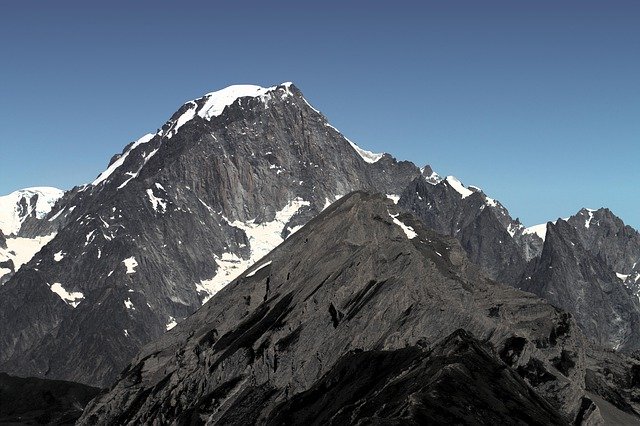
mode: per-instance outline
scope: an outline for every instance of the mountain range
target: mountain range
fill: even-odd
[[[500,422],[518,417],[522,422],[596,424],[608,415],[604,407],[639,415],[640,350],[640,234],[608,210],[582,210],[569,218],[526,229],[502,204],[476,187],[466,186],[453,176],[441,177],[430,168],[363,150],[336,130],[304,97],[296,85],[285,83],[274,87],[232,86],[183,104],[161,128],[127,145],[92,182],[64,192],[50,188],[28,188],[0,199],[0,370],[14,375],[66,380],[111,389],[91,402],[80,422],[204,421],[234,423],[250,418],[261,423],[282,423],[283,419],[339,423],[385,419],[398,422]],[[465,414],[463,403],[486,410]],[[378,366],[378,375],[362,368],[363,362]],[[504,394],[521,396],[508,403],[498,403]]]

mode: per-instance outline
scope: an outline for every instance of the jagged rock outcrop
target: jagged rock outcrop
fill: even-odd
[[[513,220],[506,209],[497,201],[488,197],[481,191],[474,187],[466,188],[454,178],[436,179],[430,167],[426,172],[430,175],[418,177],[408,185],[402,193],[398,205],[406,211],[411,212],[428,226],[438,232],[456,237],[461,243],[471,260],[480,266],[492,278],[512,285],[517,283],[528,261],[540,252],[542,243],[538,238],[523,232],[524,228],[518,220]]]
[[[572,313],[585,334],[590,340],[604,347],[623,350],[630,350],[640,347],[640,305],[637,299],[628,288],[623,285],[612,269],[601,256],[593,254],[590,242],[584,242],[576,228],[566,221],[559,220],[555,223],[548,222],[543,252],[540,257],[532,261],[519,284],[519,288],[537,294],[555,305]]]
[[[463,381],[470,378],[464,363],[459,368],[456,356],[484,357],[477,377],[502,370],[492,389],[479,378],[475,401],[492,401],[486,412],[498,419],[518,408],[524,417],[537,413],[539,421],[598,421],[597,407],[584,395],[585,341],[571,316],[534,296],[484,278],[478,267],[469,262],[456,239],[432,232],[410,215],[398,215],[395,205],[381,196],[354,193],[335,203],[212,298],[203,307],[140,352],[108,392],[93,401],[82,416],[80,424],[114,424],[156,422],[264,423],[285,413],[297,413],[298,402],[317,400],[316,392],[328,391],[322,398],[340,398],[349,388],[349,382],[335,384],[334,374],[349,374],[352,357],[374,357],[384,364],[395,358],[398,363],[414,361],[411,370],[417,374],[421,368],[433,368],[439,361],[453,367],[440,369],[453,380]],[[526,391],[508,407],[496,402],[492,395],[504,389]],[[390,398],[390,409],[410,403],[399,393]],[[380,377],[400,378],[398,369],[384,368]],[[320,414],[334,416],[336,407],[315,406]],[[338,386],[339,394],[330,394],[325,385]],[[421,381],[410,379],[406,386],[419,386]],[[378,395],[363,402],[376,403]],[[447,385],[435,382],[435,390]]]
[[[594,256],[609,265],[619,278],[636,296],[640,298],[640,233],[624,223],[621,219],[614,215],[609,209],[603,208],[596,210],[583,209],[567,220],[576,230],[582,245]]]
[[[594,256],[583,245],[576,229],[564,220],[559,220],[554,224],[548,223],[543,252],[540,258],[532,261],[519,286],[523,290],[532,292],[548,300],[553,304],[572,313],[585,334],[593,341],[602,346],[615,349],[635,349],[640,343],[640,305],[637,298],[622,284],[613,271],[602,259]]]

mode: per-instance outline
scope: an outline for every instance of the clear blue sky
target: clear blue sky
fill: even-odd
[[[640,2],[636,0],[491,1],[353,1],[291,2],[283,1],[191,2],[150,1],[62,2],[4,2],[0,15],[0,194],[26,186],[45,185],[69,188],[92,180],[125,144],[159,127],[183,102],[234,83],[269,85],[291,80],[344,134],[368,150],[389,152],[399,158],[433,166],[441,174],[453,174],[502,201],[526,226],[569,215],[581,208],[607,206],[635,228],[640,226]]]

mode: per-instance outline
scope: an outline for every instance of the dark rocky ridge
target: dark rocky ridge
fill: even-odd
[[[396,206],[382,197],[356,193],[338,201],[224,289],[199,310],[139,353],[108,393],[93,401],[82,416],[81,423],[107,423],[187,421],[210,422],[238,419],[262,422],[279,412],[274,408],[311,389],[351,351],[393,351],[413,346],[434,346],[461,327],[492,348],[491,356],[484,348],[479,352],[495,358],[486,366],[489,370],[503,362],[525,382],[518,381],[512,373],[505,373],[513,386],[532,386],[532,392],[526,403],[542,407],[540,396],[554,408],[541,410],[553,420],[555,409],[565,418],[581,420],[586,414],[592,422],[598,418],[597,408],[584,397],[585,341],[570,316],[534,296],[486,279],[468,259],[455,239],[437,235],[407,214],[396,218],[418,234],[410,239],[392,217]]]
[[[292,397],[286,402],[275,407],[264,420],[265,424],[320,424],[324,425],[369,424],[392,422],[396,424],[465,424],[492,425],[502,424],[565,425],[569,421],[546,401],[538,396],[515,371],[507,367],[486,347],[463,330],[458,330],[430,350],[416,346],[390,351],[356,351],[345,355],[319,380],[308,390]]]
[[[87,403],[99,393],[99,389],[76,383],[35,378],[12,377],[4,373],[0,373],[0,424],[74,424],[81,414]]]

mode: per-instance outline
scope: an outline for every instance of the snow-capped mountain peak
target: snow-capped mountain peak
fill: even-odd
[[[6,235],[17,235],[25,220],[30,216],[34,216],[38,219],[42,219],[49,213],[56,202],[65,192],[61,190],[53,187],[32,187],[15,191],[7,195],[0,197],[0,230]]]

